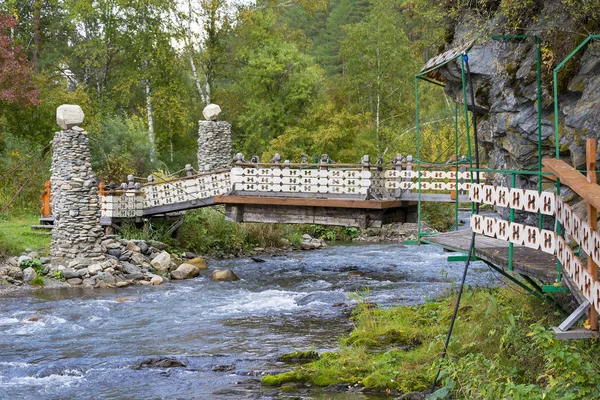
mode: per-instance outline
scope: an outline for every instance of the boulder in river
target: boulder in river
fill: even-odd
[[[186,369],[187,365],[180,361],[174,358],[170,357],[153,357],[148,359],[143,360],[132,366],[131,365],[131,369],[138,370],[144,368],[167,368],[182,367]]]
[[[218,269],[213,271],[211,275],[211,279],[217,281],[236,281],[241,279],[232,271],[230,270],[218,270]]]
[[[164,280],[161,276],[155,275],[151,278],[150,283],[150,285],[160,285],[162,284]]]
[[[194,266],[200,270],[206,270],[208,267],[206,261],[201,257],[195,257],[185,262],[188,264],[190,264]]]
[[[171,264],[171,258],[168,252],[164,251],[160,253],[155,257],[151,260],[151,265],[155,268],[160,271],[163,271],[168,270]]]
[[[200,270],[195,266],[191,264],[187,263],[183,263],[175,270],[171,272],[171,276],[173,279],[180,280],[188,279],[196,277],[200,274]]]

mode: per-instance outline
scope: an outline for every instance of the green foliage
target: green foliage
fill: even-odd
[[[118,232],[119,237],[123,239],[144,240],[155,240],[174,246],[176,245],[176,241],[168,232],[174,222],[168,221],[146,221],[141,225],[127,221],[122,224],[120,229]]]
[[[319,360],[319,355],[316,351],[312,350],[306,351],[297,351],[279,356],[277,361],[296,363],[306,363],[312,361]]]
[[[464,294],[449,350],[448,357],[442,366],[442,379],[447,391],[456,399],[479,399],[502,398],[522,399],[535,398],[594,398],[598,391],[599,371],[594,355],[600,348],[599,341],[558,341],[548,327],[560,321],[560,316],[555,315],[538,299],[532,296],[524,298],[522,294],[509,288],[467,290]],[[262,379],[264,384],[276,385],[292,381],[304,381],[319,385],[340,384],[357,384],[382,389],[397,389],[404,393],[428,390],[439,364],[439,359],[455,300],[454,296],[420,305],[385,309],[375,308],[365,299],[360,303],[354,316],[355,327],[350,336],[342,340],[340,350],[332,354],[323,354],[319,360],[304,365],[291,372]],[[443,398],[439,392],[434,398]]]
[[[502,0],[500,4],[500,10],[505,15],[507,24],[513,28],[522,28],[531,23],[534,16],[536,16],[543,6],[543,3],[535,0]]]
[[[422,208],[422,216],[424,221],[432,228],[441,232],[447,231],[455,225],[455,204],[449,203],[423,202],[421,206]]]
[[[41,276],[36,276],[31,282],[32,285],[40,287],[44,287],[45,283],[44,278]]]
[[[23,260],[20,265],[20,268],[24,270],[24,269],[29,268],[33,268],[38,276],[44,275],[44,267],[42,263],[39,259],[30,259],[28,260]]]
[[[4,211],[13,214],[30,214],[39,212],[41,204],[40,194],[44,187],[44,183],[49,177],[48,173],[50,162],[48,153],[42,153],[42,147],[26,139],[8,133],[4,138],[4,142],[0,144],[0,212]]]
[[[91,132],[90,136],[92,159],[92,164],[100,181],[107,182],[113,181],[117,183],[124,182],[128,174],[132,174],[136,176],[146,176],[157,167],[150,162],[151,147],[146,138],[147,130],[144,121],[136,117],[125,119],[114,116],[108,116],[101,119],[97,131]]]
[[[309,226],[299,228],[304,232],[315,238],[322,239],[329,241],[350,241],[355,238],[360,234],[360,230],[358,228],[350,227],[338,227],[318,225],[307,225]]]
[[[16,216],[12,216],[4,220],[0,220],[0,255],[11,256],[19,255],[27,249],[31,249],[36,251],[41,255],[45,255],[49,254],[50,237],[49,235],[32,232],[30,226],[38,223],[37,216],[28,215],[22,217]]]
[[[61,281],[65,281],[64,275],[63,275],[62,271],[58,270],[53,270],[52,272],[51,270],[50,276],[54,279]]]

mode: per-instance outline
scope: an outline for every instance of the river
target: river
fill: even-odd
[[[463,263],[448,263],[446,258],[448,254],[433,246],[406,246],[394,244],[332,246],[318,251],[300,251],[278,256],[264,256],[265,263],[248,259],[211,261],[210,268],[231,268],[243,279],[236,282],[212,282],[207,272],[192,280],[172,282],[161,286],[136,286],[124,289],[50,290],[1,297],[0,330],[0,399],[260,399],[281,398],[272,391],[262,392],[258,380],[265,372],[282,371],[290,367],[276,361],[278,355],[314,347],[319,352],[333,350],[338,346],[339,336],[352,329],[347,314],[356,292],[383,306],[418,303],[443,294],[461,276]],[[145,368],[136,370],[129,367],[149,357],[172,356],[186,364],[186,368]],[[483,263],[473,263],[467,281],[472,285],[488,285],[496,280]],[[314,399],[367,399],[362,395],[315,394]]]

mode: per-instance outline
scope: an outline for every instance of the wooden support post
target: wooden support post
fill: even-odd
[[[42,207],[40,211],[42,217],[50,217],[52,214],[51,205],[50,207],[51,189],[51,182],[52,181],[48,180],[45,183],[45,188],[41,196]]]
[[[595,185],[597,183],[596,170],[596,153],[597,147],[595,139],[587,139],[586,146],[586,156],[587,178],[588,182]],[[593,233],[598,231],[597,216],[597,209],[591,203],[586,201],[587,209],[587,219]],[[598,330],[598,314],[594,307],[590,307],[589,312],[589,317],[590,329],[595,331]],[[591,255],[588,255],[588,271],[594,281],[598,281],[598,266],[592,259]]]

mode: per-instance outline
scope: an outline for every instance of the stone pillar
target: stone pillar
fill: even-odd
[[[53,264],[88,264],[92,261],[104,260],[100,243],[102,232],[99,219],[100,214],[96,175],[91,167],[88,133],[78,126],[83,122],[84,115],[80,107],[75,105],[63,105],[57,108],[57,122],[63,130],[56,132],[52,143],[53,149],[51,172],[51,203],[55,219],[52,233],[51,250],[51,256]]]
[[[210,104],[203,110],[203,114],[207,121],[199,121],[198,156],[198,171],[201,172],[217,170],[225,168],[229,166],[231,159],[232,146],[231,137],[231,124],[224,121],[216,121],[221,111],[220,107],[214,104]]]

